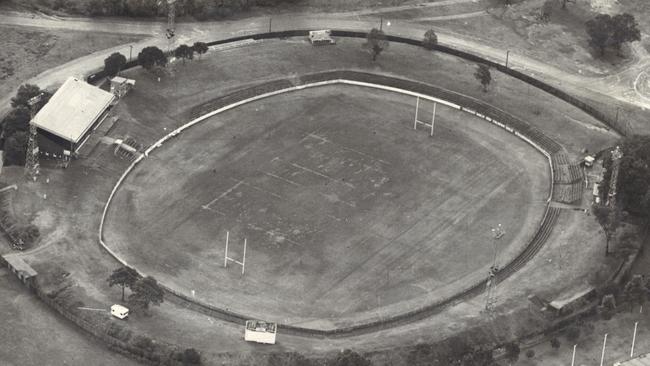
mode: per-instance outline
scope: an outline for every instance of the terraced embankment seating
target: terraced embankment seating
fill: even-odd
[[[553,200],[558,202],[567,203],[573,203],[578,201],[582,198],[583,190],[584,175],[582,170],[579,165],[571,163],[569,158],[565,153],[561,152],[552,155],[553,179],[554,179],[553,192]]]

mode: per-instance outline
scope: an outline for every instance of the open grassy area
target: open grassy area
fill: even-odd
[[[83,32],[24,28],[18,28],[10,26],[0,26],[0,30],[3,35],[3,46],[0,50],[0,95],[5,96],[13,92],[20,85],[29,79],[44,71],[60,65],[93,52],[140,40],[142,37],[116,34]],[[128,45],[121,53],[128,55]]]
[[[99,364],[107,366],[135,366],[137,363],[110,350],[85,333],[67,320],[57,314],[38,299],[15,278],[13,274],[3,267],[0,271],[0,311],[3,325],[0,329],[0,364],[9,366],[18,365],[59,365],[82,366],[93,364]]]
[[[437,134],[432,140],[425,132],[410,129],[414,99],[384,92],[372,92],[362,88],[334,86],[287,94],[237,108],[190,129],[142,162],[128,179],[115,200],[107,220],[106,242],[131,264],[190,296],[191,289],[208,302],[261,318],[295,322],[318,318],[320,323],[347,324],[341,320],[382,306],[382,313],[399,313],[428,303],[480,282],[492,261],[492,246],[484,244],[490,237],[490,228],[500,223],[509,228],[508,239],[499,242],[501,259],[504,263],[527,244],[543,214],[549,179],[546,158],[511,134],[462,112],[438,107]],[[237,270],[222,270],[224,239],[228,229],[232,237],[231,257],[241,256],[242,239],[249,238],[248,273],[242,278]],[[127,103],[133,117],[142,100],[135,92]],[[198,92],[212,83],[194,83],[189,87]],[[152,126],[157,121],[138,118],[138,122]],[[209,69],[196,69],[195,73],[210,73]],[[157,99],[174,98],[162,94]]]

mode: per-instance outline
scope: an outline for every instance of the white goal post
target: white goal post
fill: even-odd
[[[430,136],[432,137],[434,133],[434,127],[436,111],[437,104],[435,101],[433,102],[431,122],[429,123],[419,120],[419,113],[420,97],[418,96],[416,100],[416,104],[414,122],[414,130],[418,130],[417,129],[418,124],[422,124],[426,127],[430,127]]]
[[[228,264],[229,261],[242,266],[242,270],[241,275],[244,275],[245,271],[246,252],[247,248],[247,240],[245,237],[244,239],[243,256],[242,261],[235,260],[235,259],[228,256],[229,240],[229,231],[227,231],[226,236],[225,250],[224,259],[224,268],[227,268]]]

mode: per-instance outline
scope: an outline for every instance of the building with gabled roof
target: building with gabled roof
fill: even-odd
[[[39,130],[39,145],[41,153],[47,156],[52,155],[57,156],[76,152],[83,144],[91,132],[105,117],[105,113],[115,99],[114,95],[74,77],[69,77],[54,94],[43,108],[34,116],[32,122]]]

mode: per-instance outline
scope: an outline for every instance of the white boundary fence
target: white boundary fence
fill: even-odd
[[[539,145],[510,127],[498,121],[452,102],[427,95],[403,89],[377,84],[344,79],[335,79],[295,86],[265,93],[230,104],[196,118],[169,133],[154,143],[141,155],[131,163],[120,177],[113,188],[105,204],[98,231],[99,244],[112,256],[124,266],[129,266],[127,262],[116,254],[103,240],[103,234],[104,222],[113,197],[125,179],[136,166],[157,148],[170,139],[178,135],[185,130],[214,116],[242,105],[277,95],[309,88],[339,84],[359,86],[373,88],[421,98],[472,114],[508,131],[528,143],[547,158],[551,173],[549,196],[547,203],[552,200],[554,182],[553,177],[553,169],[551,155]],[[212,308],[211,305],[204,304],[190,296],[179,293],[161,283],[162,287],[173,294],[184,299],[190,299],[201,306]],[[136,268],[131,267],[142,276],[146,276]],[[548,205],[542,221],[543,222],[548,213]]]

